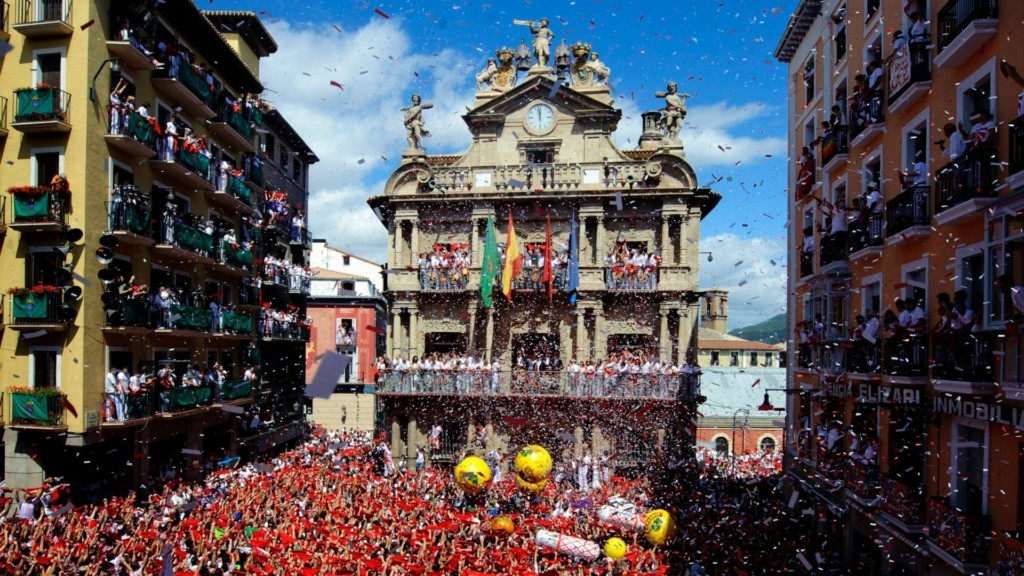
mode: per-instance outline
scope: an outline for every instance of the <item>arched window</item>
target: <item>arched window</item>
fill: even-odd
[[[720,455],[727,455],[729,451],[729,444],[728,440],[724,437],[719,437],[715,439],[715,451]]]
[[[762,452],[768,453],[776,451],[776,442],[773,437],[767,436],[761,440],[760,444],[760,448]]]

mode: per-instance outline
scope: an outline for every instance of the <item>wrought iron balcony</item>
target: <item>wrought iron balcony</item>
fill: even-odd
[[[63,305],[61,292],[58,288],[51,286],[37,286],[15,292],[11,295],[10,318],[7,324],[7,328],[16,330],[31,331],[65,331],[71,319],[69,308]]]
[[[178,59],[177,63],[171,62],[164,63],[164,68],[153,73],[152,83],[159,90],[168,96],[173,103],[179,105],[191,116],[198,118],[213,118],[215,114],[213,108],[213,94],[210,84],[188,63]]]
[[[846,480],[845,485],[848,492],[863,504],[873,505],[877,504],[880,493],[880,474],[878,465],[859,461],[846,455]]]
[[[517,291],[538,291],[543,292],[547,290],[547,283],[543,281],[543,266],[524,266],[522,273],[513,279],[513,289]],[[552,269],[552,290],[565,290],[567,272],[563,266],[559,266]]]
[[[850,230],[850,251],[851,257],[864,250],[875,247],[880,247],[884,244],[883,232],[884,224],[882,212],[870,212],[867,218],[866,225],[851,225]]]
[[[451,395],[456,394],[493,396],[514,395],[541,396],[570,396],[598,398],[627,398],[671,400],[688,397],[694,398],[699,393],[699,381],[694,387],[688,379],[684,384],[682,376],[630,374],[609,375],[576,373],[567,371],[524,371],[512,372],[423,370],[411,371],[400,371],[388,370],[383,373],[377,389],[377,394],[414,395]]]
[[[1010,131],[1009,138],[1009,152],[1008,165],[1010,175],[1014,175],[1024,170],[1024,114],[1011,121],[1008,125]]]
[[[922,488],[913,488],[895,479],[888,474],[881,475],[880,488],[881,500],[880,507],[882,511],[908,528],[925,525],[925,516],[924,493]]]
[[[823,170],[830,171],[832,167],[831,163],[834,159],[841,158],[848,154],[849,150],[849,125],[838,125],[832,127],[830,131],[824,135],[821,145],[821,165]]]
[[[967,514],[951,506],[945,498],[930,498],[927,502],[927,513],[928,533],[930,544],[956,561],[965,564],[988,564],[992,539],[991,528],[991,516],[975,514]]]
[[[146,118],[135,112],[125,116],[123,111],[111,107],[109,121],[109,133],[105,138],[109,146],[127,155],[138,158],[149,158],[155,156],[157,147],[156,122],[154,118]]]
[[[260,337],[266,340],[281,340],[307,342],[310,337],[310,331],[309,326],[302,323],[294,322],[287,322],[275,319],[269,316],[267,312],[263,312],[259,324],[259,333]]]
[[[889,108],[890,112],[899,112],[907,108],[913,103],[930,91],[931,69],[931,61],[927,39],[920,41],[916,40],[908,44],[906,48],[896,52],[889,64],[888,80]]]
[[[53,231],[63,229],[66,223],[66,216],[70,201],[70,192],[42,186],[9,187],[8,191],[12,199],[13,207],[13,219],[7,226],[24,231]]]
[[[14,19],[13,26],[15,30],[30,38],[40,38],[56,36],[67,36],[73,34],[73,28],[70,23],[72,11],[72,0],[16,0],[14,8]]]
[[[248,153],[254,152],[253,141],[253,131],[252,126],[237,106],[228,105],[226,102],[221,105],[216,119],[208,124],[209,131],[224,144],[233,149]]]
[[[929,227],[931,222],[929,206],[929,196],[930,188],[927,184],[922,186],[914,186],[906,189],[894,198],[886,202],[886,236],[892,237],[903,233],[911,228],[920,226]]]
[[[846,261],[849,253],[848,246],[848,233],[839,233],[835,234],[823,235],[821,238],[821,248],[819,256],[821,268],[837,262]]]
[[[972,394],[993,393],[997,387],[994,378],[994,350],[996,335],[990,332],[949,332],[937,334],[934,339],[934,364],[932,368],[932,375],[936,392],[942,392]]]
[[[427,267],[420,269],[419,273],[420,285],[421,290],[428,291],[461,291],[467,288],[469,280],[469,271],[467,267],[459,267],[455,268],[451,267]]]
[[[955,67],[960,65],[995,34],[998,26],[998,0],[951,0],[937,13],[937,53],[935,61],[937,67]]]
[[[17,428],[65,428],[66,394],[55,388],[37,388],[13,387],[6,395],[7,403],[10,408],[10,426]]]
[[[866,102],[855,101],[859,103],[851,107],[850,137],[851,139],[850,146],[857,146],[873,136],[884,131],[884,110],[883,103],[884,95],[881,89],[870,94]]]
[[[882,346],[882,370],[884,374],[895,376],[923,376],[927,375],[929,357],[928,356],[928,336],[924,333],[914,333],[901,336],[896,336],[885,339]]]
[[[71,95],[67,92],[52,86],[40,85],[34,88],[25,88],[14,91],[14,100],[13,119],[11,127],[27,134],[58,133],[65,133],[71,131],[70,115]]]
[[[658,286],[658,267],[642,265],[627,264],[605,267],[605,283],[608,290],[621,291],[656,291]]]
[[[102,427],[112,427],[142,424],[148,418],[156,416],[171,417],[180,413],[217,405],[217,403],[248,399],[252,396],[252,382],[245,380],[234,380],[226,381],[219,385],[215,383],[205,383],[199,386],[176,386],[169,388],[163,388],[159,380],[154,375],[142,389],[124,395],[123,419],[119,419],[114,399],[104,395],[102,399],[104,417]]]
[[[995,150],[990,148],[982,148],[970,152],[940,169],[936,183],[935,219],[938,224],[948,224],[972,215],[980,209],[994,201],[996,190],[995,173],[992,165],[995,160]]]

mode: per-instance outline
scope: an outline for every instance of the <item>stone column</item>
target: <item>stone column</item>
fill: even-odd
[[[595,359],[604,359],[607,355],[607,337],[605,325],[605,314],[603,310],[595,310],[594,335],[594,353]]]
[[[585,309],[577,307],[576,312],[577,317],[576,336],[576,355],[579,360],[582,361],[588,358],[587,353],[586,337],[585,318]]]
[[[693,321],[690,316],[696,317],[697,312],[692,310],[690,305],[684,303],[678,311],[679,317],[677,339],[677,365],[683,365],[685,361],[693,325]]]
[[[395,336],[397,328],[396,315],[394,311],[390,311],[388,315],[388,324],[386,330],[386,353],[389,358],[394,358]]]
[[[595,265],[599,267],[603,265],[606,252],[605,247],[605,220],[604,216],[596,216],[597,225],[597,229],[595,241],[595,245],[593,248],[596,260]]]
[[[660,218],[661,236],[660,249],[662,260],[665,263],[671,262],[674,255],[672,253],[669,233],[670,217],[663,213]]]
[[[416,418],[411,416],[407,425],[407,444],[406,448],[407,464],[407,468],[409,472],[415,471],[416,447],[419,441],[419,437]]]
[[[481,248],[479,231],[482,224],[485,225],[486,220],[472,219],[471,242],[471,258],[474,266],[480,266],[482,262],[482,248]]]
[[[660,348],[659,353],[661,362],[665,363],[670,361],[671,349],[671,342],[669,332],[669,310],[660,310],[660,323],[659,342]]]
[[[408,345],[410,357],[414,355],[420,355],[420,346],[418,310],[410,310]]]
[[[471,354],[475,347],[476,338],[475,333],[477,311],[476,302],[472,301],[469,307],[468,345],[468,349]]]
[[[403,452],[405,448],[402,444],[401,437],[401,427],[397,417],[391,420],[391,451],[393,455],[397,455]]]
[[[487,322],[485,336],[485,361],[490,365],[492,361],[493,338],[494,330],[494,310],[493,306],[487,309]]]
[[[403,237],[403,221],[395,219],[394,244],[394,250],[393,259],[395,267],[401,267],[405,266],[404,254],[402,249]]]
[[[418,267],[419,247],[419,221],[414,219],[415,220],[411,220],[411,246],[409,258],[410,260],[410,265]]]

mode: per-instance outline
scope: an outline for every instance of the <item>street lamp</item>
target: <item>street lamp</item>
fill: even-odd
[[[736,453],[735,440],[736,424],[738,415],[741,413],[745,415],[745,420],[743,426],[746,426],[747,424],[746,418],[749,418],[749,410],[745,408],[739,408],[734,412],[732,424],[732,454],[733,466],[735,469],[735,459]]]
[[[98,77],[108,63],[111,64],[110,70],[116,73],[120,72],[119,58],[109,58],[103,61],[92,78],[92,82],[89,91],[89,97],[90,101],[96,101],[97,95],[95,85]]]
[[[713,260],[713,256],[712,252],[709,251],[705,252],[701,251],[703,252],[699,252],[699,254],[707,254],[708,256],[707,260],[708,262],[712,262]]]
[[[800,393],[804,391],[800,389],[776,388],[767,388],[765,391],[764,398],[762,404],[757,407],[757,410],[762,411],[766,411],[785,410],[785,408],[778,408],[771,404],[768,392],[775,391],[784,392],[788,394],[795,393]]]

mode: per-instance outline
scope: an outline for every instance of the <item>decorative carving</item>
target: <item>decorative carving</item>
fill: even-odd
[[[611,70],[601,62],[597,52],[591,52],[591,45],[580,41],[570,47],[574,60],[570,67],[572,80],[575,86],[593,86],[607,81]]]
[[[679,134],[681,130],[683,121],[687,113],[685,100],[690,96],[687,93],[677,94],[677,83],[671,80],[667,85],[667,91],[656,91],[655,96],[659,98],[664,98],[666,102],[666,106],[662,111],[660,127],[665,133],[664,141],[674,143],[680,143]]]
[[[538,67],[547,69],[550,56],[550,42],[555,36],[549,27],[549,22],[547,18],[542,18],[539,22],[524,20],[514,20],[513,23],[517,25],[524,25],[528,26],[533,37],[534,56]]]
[[[479,90],[481,75],[489,71],[490,76],[486,80],[488,84],[488,90],[493,91],[505,91],[512,88],[515,84],[516,80],[516,69],[513,62],[515,54],[513,49],[506,47],[502,47],[495,51],[496,63],[492,71],[490,63],[495,61],[495,59],[489,59],[489,67],[477,77],[478,85]]]
[[[646,176],[650,179],[658,179],[661,175],[663,171],[663,168],[660,162],[651,161],[646,164],[644,168]]]
[[[480,92],[484,91],[484,84],[488,84],[489,87],[493,87],[493,77],[497,74],[498,70],[495,58],[488,58],[487,65],[484,70],[477,74],[476,77],[477,88]]]

